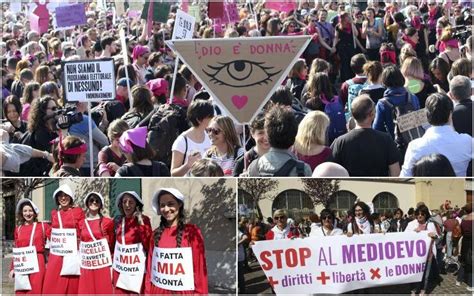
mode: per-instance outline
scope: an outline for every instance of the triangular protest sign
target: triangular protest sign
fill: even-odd
[[[174,50],[182,61],[189,67],[195,76],[214,98],[218,100],[235,121],[243,124],[250,123],[274,92],[287,76],[293,65],[303,52],[309,43],[311,36],[282,36],[280,37],[269,37],[213,39],[173,40],[167,42],[168,46]]]

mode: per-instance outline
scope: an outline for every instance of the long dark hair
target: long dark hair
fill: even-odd
[[[177,248],[181,247],[183,233],[185,226],[185,221],[184,206],[183,202],[175,198],[177,201],[179,205],[178,223],[176,240],[177,244]],[[155,246],[158,246],[161,236],[163,232],[166,227],[169,227],[168,223],[162,215],[160,219],[160,224],[158,228],[154,231],[153,236]],[[159,196],[158,199],[159,201]]]

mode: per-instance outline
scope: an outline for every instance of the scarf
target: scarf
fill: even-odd
[[[371,232],[371,227],[370,223],[366,217],[359,218],[355,217],[355,221],[362,235],[363,234],[370,234]]]

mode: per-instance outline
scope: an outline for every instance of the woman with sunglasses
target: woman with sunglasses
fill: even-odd
[[[45,275],[42,294],[78,294],[79,282],[80,264],[77,255],[66,256],[61,254],[66,253],[70,249],[54,248],[52,243],[56,241],[61,241],[66,237],[72,237],[72,240],[76,242],[78,247],[79,239],[78,234],[81,233],[80,225],[85,217],[83,210],[78,207],[74,207],[74,194],[71,188],[66,184],[62,184],[53,194],[53,198],[59,208],[51,210],[51,229],[47,233],[48,238],[51,242],[51,249],[48,261],[48,267]]]
[[[353,217],[347,226],[347,236],[350,237],[355,234],[360,235],[365,234],[369,234],[374,232],[374,227],[373,222],[370,216],[370,207],[365,203],[360,201],[355,203],[351,210]]]
[[[323,209],[320,214],[321,226],[322,227],[316,228],[311,228],[310,236],[319,236],[317,237],[326,236],[331,236],[342,235],[343,233],[342,229],[338,228],[336,225],[336,221],[335,217],[333,213],[330,209]]]
[[[52,146],[51,141],[57,138],[57,136],[55,125],[55,112],[57,109],[57,105],[54,99],[50,96],[46,96],[34,102],[29,113],[28,128],[27,135],[22,139],[22,143],[30,146],[33,148],[43,151],[51,151]],[[46,159],[35,158],[30,160],[22,165],[20,168],[20,174],[24,176],[42,176],[48,173],[51,167],[49,161]]]
[[[119,215],[114,218],[116,240],[114,253],[113,278],[114,294],[141,294],[144,290],[144,283],[143,279],[145,268],[146,253],[148,249],[152,231],[150,220],[148,216],[143,215],[143,202],[140,196],[134,191],[126,191],[121,193],[117,196],[115,205]],[[139,258],[139,262],[133,264],[137,269],[133,272],[118,268],[120,262],[117,262],[121,255],[126,256],[131,256],[134,258]]]
[[[273,214],[273,220],[276,225],[265,234],[266,240],[290,239],[295,238],[302,237],[297,228],[291,226],[288,222],[288,214],[286,210],[282,209],[277,209]]]
[[[413,221],[409,222],[404,232],[416,231],[414,232],[426,231],[428,236],[432,237],[432,241],[430,251],[426,265],[427,266],[431,266],[430,270],[425,269],[425,273],[428,272],[431,274],[438,274],[438,267],[436,257],[437,257],[435,240],[438,239],[437,228],[434,222],[430,221],[431,216],[429,210],[425,205],[421,205],[415,209],[415,218]],[[412,284],[412,295],[419,293],[420,295],[424,295],[427,284],[425,281],[426,277],[424,273],[422,279],[421,283],[416,283]]]
[[[155,213],[160,216],[160,226],[153,231],[153,238],[150,242],[147,265],[146,282],[145,294],[208,294],[208,282],[205,253],[204,242],[200,229],[196,225],[185,223],[186,217],[184,211],[184,205],[185,197],[181,192],[174,188],[162,188],[154,194],[152,201],[152,206]],[[152,262],[159,260],[156,249],[161,249],[165,250],[169,248],[173,248],[175,253],[180,252],[175,249],[190,249],[191,252],[189,260],[192,261],[194,285],[181,290],[178,288],[175,290],[170,290],[163,287],[158,287],[159,283],[154,281],[157,270],[152,267]]]
[[[114,224],[112,219],[103,216],[101,211],[104,207],[104,199],[100,193],[94,192],[90,192],[84,199],[84,204],[86,207],[86,218],[79,223],[80,231],[79,235],[81,242],[81,250],[89,245],[83,243],[97,242],[101,241],[101,245],[104,249],[99,254],[105,256],[104,260],[96,260],[106,266],[97,268],[93,263],[90,267],[84,262],[81,267],[81,274],[79,280],[79,294],[113,294],[111,271],[112,260],[110,251],[114,244]],[[84,256],[93,256],[93,252],[86,252]],[[94,250],[90,246],[88,250]],[[109,264],[105,263],[106,260]]]
[[[43,280],[45,273],[45,259],[44,255],[46,242],[46,231],[49,231],[49,224],[42,222],[38,222],[39,209],[31,200],[24,198],[18,202],[16,209],[16,213],[18,224],[14,231],[14,248],[21,248],[34,247],[36,258],[32,257],[28,259],[37,260],[39,271],[28,274],[16,274],[15,271],[13,261],[12,262],[9,278],[18,277],[15,282],[15,294],[42,294]],[[26,289],[20,285],[17,281],[22,282],[19,278],[27,279],[31,285],[31,289]]]
[[[210,138],[212,145],[206,153],[206,157],[214,160],[221,166],[225,176],[233,176],[233,172],[235,167],[237,158],[244,154],[244,149],[240,146],[240,142],[235,129],[234,123],[230,117],[220,115],[215,117],[210,121],[209,126],[206,130]]]

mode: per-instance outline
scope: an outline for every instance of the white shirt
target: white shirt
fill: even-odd
[[[469,163],[472,157],[472,148],[474,143],[474,139],[467,134],[458,134],[451,125],[445,125],[443,126],[433,126],[428,129],[422,137],[414,140],[409,143],[400,175],[402,177],[408,177],[412,176],[412,170],[415,163],[424,156],[434,153],[442,154],[448,158],[455,172],[456,176],[466,176],[466,171]]]
[[[311,231],[309,236],[323,237],[324,236],[331,236],[342,235],[343,233],[342,229],[336,227],[330,232],[322,227],[313,227],[312,226]]]
[[[185,161],[187,161],[189,155],[192,155],[192,152],[198,151],[204,159],[206,151],[210,148],[212,144],[207,134],[205,132],[204,135],[204,141],[200,143],[197,143],[193,141],[188,137],[186,137],[186,140],[182,134],[181,135],[177,137],[172,146],[172,151],[177,151],[187,155],[185,155]],[[187,152],[186,149],[186,141],[187,139]]]
[[[418,228],[420,224],[419,223],[417,219],[415,219],[408,223],[408,224],[405,230],[405,232],[414,231]],[[437,233],[437,232],[434,222],[428,222],[426,228],[427,232],[429,233],[434,232],[436,235]],[[437,255],[436,254],[436,245],[434,242],[432,248],[433,254]]]

